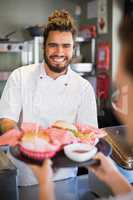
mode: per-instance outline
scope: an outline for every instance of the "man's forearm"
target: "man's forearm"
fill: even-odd
[[[0,119],[0,130],[1,134],[10,130],[16,127],[17,125],[17,123],[13,120],[5,118],[1,118],[3,119]]]

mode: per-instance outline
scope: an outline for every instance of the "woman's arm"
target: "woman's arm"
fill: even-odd
[[[101,163],[100,166],[94,166],[90,168],[89,169],[93,171],[97,177],[108,185],[111,189],[115,195],[123,194],[132,191],[132,187],[127,181],[120,173],[113,163],[111,159],[108,156],[108,158],[101,153],[98,153],[96,157],[96,159],[100,159]]]
[[[53,176],[53,172],[51,166],[51,161],[47,159],[43,164],[43,166],[39,167],[41,166],[32,165],[31,167],[36,176],[38,180],[39,186],[39,200],[55,200],[54,185],[53,181],[52,180]]]

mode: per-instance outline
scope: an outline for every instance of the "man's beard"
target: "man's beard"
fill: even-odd
[[[50,70],[53,72],[58,73],[60,73],[66,70],[67,70],[68,66],[71,62],[72,58],[70,59],[68,59],[65,57],[66,62],[65,62],[64,66],[54,65],[51,64],[45,52],[44,51],[44,56],[45,62]]]

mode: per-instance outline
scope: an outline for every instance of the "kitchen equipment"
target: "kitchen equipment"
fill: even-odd
[[[32,37],[39,36],[43,36],[44,28],[44,26],[34,25],[36,26],[30,26],[25,29],[30,33],[30,34]]]
[[[85,39],[85,40],[89,40],[91,38],[96,38],[97,33],[96,32],[96,26],[94,25],[81,25],[79,29],[79,35]]]
[[[18,31],[15,30],[7,34],[3,37],[0,37],[0,42],[8,42],[10,40],[9,37]]]
[[[82,166],[86,166],[86,165],[88,166],[94,164],[92,165],[97,164],[100,162],[94,159],[91,159],[87,161],[81,163],[75,162],[71,160],[65,156],[63,151],[60,152],[58,152],[57,155],[52,158],[53,164],[56,168],[61,167],[71,167],[78,166],[78,167]],[[23,161],[30,164],[36,164],[40,165],[44,162],[42,160],[38,161],[40,160],[29,159],[31,158],[25,156],[22,154],[21,153],[18,147],[11,147],[10,150],[11,154],[16,158],[19,160]],[[104,155],[109,156],[107,155],[111,155],[112,150],[111,147],[105,140],[101,139],[96,146],[98,149],[98,151],[101,151]]]
[[[97,95],[97,99],[98,98],[101,100],[107,100],[109,96],[110,81],[110,76],[109,78],[108,74],[101,72],[103,73],[99,73],[97,76],[97,84],[95,85],[97,85],[96,89],[97,87],[97,93],[96,91]]]
[[[91,72],[93,68],[93,64],[91,63],[75,63],[71,64],[72,71],[73,70],[78,73],[82,75],[82,74],[86,73],[90,73]]]
[[[29,52],[30,56],[29,54],[30,62],[31,60],[33,64],[37,64],[42,63],[44,58],[43,57],[43,37],[41,36],[35,36],[32,40],[28,41],[27,42],[27,43],[29,47]]]
[[[16,180],[17,170],[16,168],[8,158],[6,154],[4,152],[0,152],[0,199],[3,200],[17,200],[18,198],[18,191],[17,184]]]
[[[110,48],[110,44],[107,42],[101,42],[103,43],[99,43],[97,49],[98,49],[97,52],[97,69],[99,70],[103,69],[101,70],[109,70],[110,68],[111,55],[110,50],[111,52]]]
[[[112,146],[112,155],[111,155],[113,159],[114,159],[117,164],[124,168],[128,170],[133,170],[133,148],[129,146],[126,140],[126,135],[127,127],[125,126],[115,126],[117,127],[112,127],[104,128],[104,129],[108,134],[109,135],[105,136],[105,140]]]
[[[22,52],[24,48],[24,42],[10,42],[6,41],[6,42],[1,41],[1,38],[0,40],[0,52]]]
[[[23,41],[25,42],[19,41],[10,41],[6,42],[0,41],[0,96],[1,96],[3,89],[5,85],[6,81],[8,78],[11,72],[15,69],[24,65],[32,64],[33,62],[33,43],[30,41]]]

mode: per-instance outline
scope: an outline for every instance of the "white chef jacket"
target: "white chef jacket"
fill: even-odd
[[[13,71],[8,80],[4,89],[0,102],[0,118],[8,118],[14,120],[18,122],[21,110],[23,114],[22,121],[25,122],[29,122],[38,123],[44,127],[47,127],[53,123],[58,120],[63,120],[72,123],[78,122],[84,124],[88,124],[92,125],[97,126],[97,111],[96,106],[95,95],[92,87],[90,83],[86,80],[81,77],[69,68],[66,74],[59,77],[55,80],[48,76],[45,71],[44,66],[44,64],[24,66],[19,68]],[[62,179],[69,177],[72,177],[76,175],[76,171],[70,168],[66,168],[58,171],[55,176],[55,180]]]

